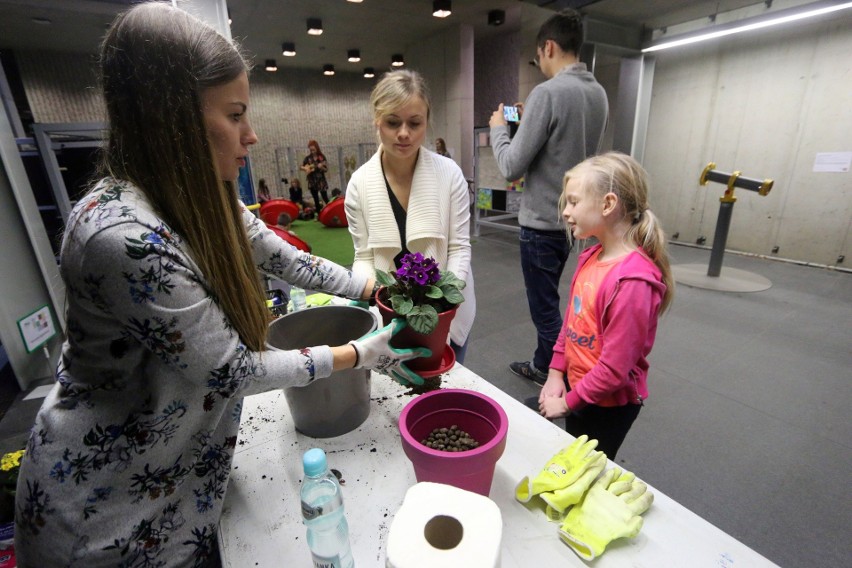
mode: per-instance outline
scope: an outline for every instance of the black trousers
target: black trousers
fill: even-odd
[[[316,210],[319,211],[323,206],[328,204],[329,200],[327,190],[321,190],[311,189],[310,192],[314,200]],[[322,204],[320,201],[320,194],[322,197]]]
[[[641,405],[635,404],[628,404],[623,406],[611,407],[603,407],[595,405],[588,405],[580,410],[574,411],[565,418],[565,430],[575,438],[585,434],[591,439],[598,439],[598,445],[596,449],[604,452],[609,460],[614,461],[617,453],[632,425],[641,410]],[[525,399],[525,404],[538,413],[538,396]]]

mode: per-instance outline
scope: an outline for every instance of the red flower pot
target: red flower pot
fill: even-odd
[[[400,348],[426,347],[431,350],[432,355],[428,357],[418,357],[405,363],[408,368],[416,372],[430,372],[441,368],[444,350],[448,348],[447,341],[451,323],[457,311],[457,306],[438,314],[438,323],[434,331],[430,334],[422,334],[407,326],[396,335],[390,343],[393,347]],[[382,317],[383,325],[389,325],[394,318],[405,318],[395,312],[393,308],[383,302],[381,298],[386,288],[381,286],[376,293],[376,304]]]

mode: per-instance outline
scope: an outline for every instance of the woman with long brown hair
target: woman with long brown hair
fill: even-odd
[[[325,175],[328,170],[328,163],[326,158],[321,150],[317,141],[313,140],[308,141],[309,154],[304,158],[303,163],[300,169],[305,172],[307,178],[308,188],[314,200],[314,205],[317,211],[329,202],[328,191],[328,183]]]
[[[393,325],[344,346],[316,346],[286,352],[266,346],[269,317],[258,271],[299,286],[352,298],[369,298],[375,282],[330,262],[295,250],[273,234],[238,201],[235,181],[256,136],[248,120],[249,94],[247,65],[237,48],[214,30],[188,14],[163,3],[145,3],[119,16],[108,31],[101,50],[102,87],[109,118],[109,141],[104,155],[103,178],[77,203],[66,226],[61,255],[61,273],[68,290],[68,334],[57,370],[57,382],[38,413],[20,472],[16,504],[16,550],[20,566],[217,566],[216,532],[238,432],[242,396],[273,389],[305,385],[346,367],[370,368],[402,378],[409,375],[402,362],[421,353],[396,351],[388,346]]]

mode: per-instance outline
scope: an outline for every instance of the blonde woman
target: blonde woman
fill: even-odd
[[[427,85],[418,73],[406,69],[385,74],[373,90],[371,100],[379,147],[375,155],[352,175],[345,196],[345,209],[355,248],[353,273],[372,277],[374,270],[395,271],[403,254],[419,252],[436,260],[442,270],[449,270],[467,283],[464,293],[465,301],[460,305],[450,330],[450,343],[459,362],[463,362],[469,334],[475,317],[475,303],[469,235],[470,215],[467,184],[461,170],[455,162],[423,147],[430,120],[430,100]]]

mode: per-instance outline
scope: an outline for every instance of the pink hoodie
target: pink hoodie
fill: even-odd
[[[605,406],[622,406],[629,403],[638,404],[648,397],[647,382],[648,363],[646,358],[652,349],[656,333],[659,310],[666,287],[662,282],[660,269],[640,249],[631,253],[606,276],[596,299],[597,322],[602,349],[599,361],[565,397],[570,409],[576,410],[590,404]],[[568,315],[554,347],[551,367],[567,374],[567,364],[565,360],[565,335]],[[587,249],[579,256],[577,268],[571,283],[572,291],[580,269],[601,245],[597,244]]]

